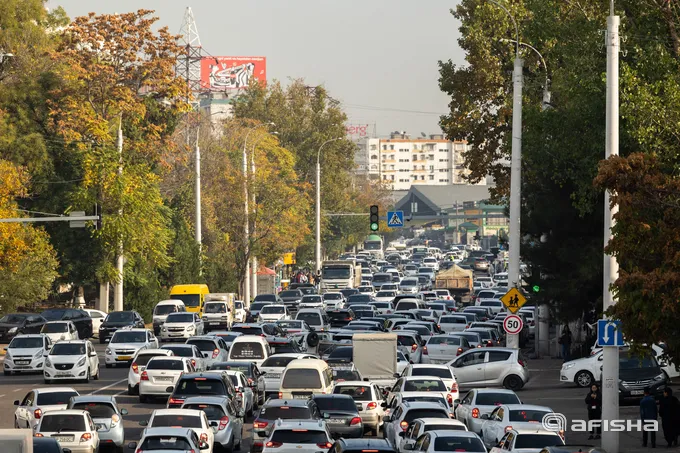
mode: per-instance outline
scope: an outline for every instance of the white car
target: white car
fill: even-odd
[[[52,341],[46,335],[40,334],[33,334],[29,335],[16,335],[5,349],[6,353],[4,359],[4,376],[10,375],[13,372],[42,372],[45,356],[52,347]]]
[[[383,425],[384,437],[396,449],[400,442],[402,436],[398,433],[405,432],[412,421],[418,418],[435,418],[450,419],[449,407],[445,403],[435,402],[403,402],[393,409],[390,414],[385,416]]]
[[[264,375],[265,400],[272,396],[278,395],[281,382],[281,376],[283,371],[290,362],[296,359],[315,358],[319,357],[310,354],[300,353],[282,353],[280,354],[275,354],[266,359],[259,368]]]
[[[364,294],[373,295],[375,291],[375,290],[374,286],[370,285],[362,285],[357,288],[360,294]]]
[[[257,322],[274,322],[282,320],[290,320],[291,318],[290,314],[287,307],[282,304],[277,305],[269,305],[262,307],[259,313],[258,317]]]
[[[454,452],[481,453],[486,453],[486,449],[478,435],[467,431],[435,430],[427,432],[418,438],[414,445],[405,446],[404,451],[409,451],[421,453]]]
[[[306,308],[314,308],[323,310],[327,309],[323,296],[318,294],[305,294],[299,304],[299,309]]]
[[[383,289],[385,285],[384,284],[380,291],[377,292],[375,296],[376,302],[384,302],[391,303],[397,295],[397,291],[391,290],[385,290]]]
[[[197,313],[185,312],[183,313],[172,313],[168,315],[165,322],[161,328],[161,341],[184,340],[195,335],[204,335],[204,323]]]
[[[74,340],[72,341],[60,341],[53,346],[45,360],[43,373],[45,385],[57,380],[72,380],[76,379],[88,383],[90,379],[99,380],[99,359],[96,351],[92,343],[88,340]]]
[[[67,449],[74,453],[95,453],[99,451],[100,440],[97,429],[88,411],[72,409],[64,409],[62,410],[45,412],[38,423],[35,432],[35,437],[47,437],[55,438],[59,443],[62,448]]]
[[[341,309],[345,307],[345,298],[343,294],[338,292],[331,292],[323,294],[323,299],[325,303],[328,310],[334,310]]]
[[[163,350],[171,350],[175,356],[184,357],[189,359],[196,370],[197,371],[205,371],[207,368],[207,360],[197,346],[189,344],[182,344],[178,345],[165,345],[160,348]]]
[[[43,414],[48,411],[57,410],[62,410],[67,408],[70,398],[79,394],[75,389],[68,387],[55,387],[51,388],[44,388],[32,389],[25,395],[23,399],[14,401],[14,406],[17,406],[14,417],[14,427],[18,429],[25,428],[34,430]]]
[[[383,423],[384,411],[382,404],[382,394],[377,385],[371,382],[361,381],[340,381],[335,384],[333,391],[334,394],[342,394],[351,396],[355,403],[360,416],[364,429],[369,428],[377,435]]]
[[[483,442],[489,449],[498,444],[503,437],[510,429],[532,429],[542,422],[544,416],[554,412],[550,407],[521,404],[500,405],[489,415],[485,414],[480,417],[485,420],[482,424],[481,435]]]
[[[139,385],[141,374],[145,369],[150,359],[154,357],[165,357],[174,355],[173,351],[161,349],[144,349],[137,352],[133,358],[131,366],[129,369],[128,378],[128,395],[139,395]]]
[[[106,368],[110,368],[121,363],[126,365],[131,362],[138,351],[146,349],[159,349],[159,344],[158,340],[154,335],[152,331],[148,329],[132,328],[128,329],[121,329],[115,332],[105,350],[105,362]]]
[[[547,447],[565,445],[564,441],[557,433],[542,429],[540,424],[538,428],[530,429],[511,429],[505,434],[498,444],[489,450],[489,453],[538,453]]]
[[[234,305],[233,316],[235,323],[241,323],[246,322],[247,314],[243,301],[234,301]]]
[[[53,343],[64,340],[79,340],[77,329],[72,321],[49,321],[43,325],[40,333],[49,337]]]
[[[439,263],[437,259],[433,257],[427,257],[423,259],[422,264],[423,266],[432,268],[433,269],[437,272],[439,271]]]
[[[148,427],[142,432],[142,438],[148,432],[152,432],[154,428],[186,428],[190,429],[197,435],[200,442],[205,442],[209,448],[205,449],[200,449],[201,452],[212,453],[214,440],[214,433],[211,427],[206,414],[201,410],[178,408],[180,409],[155,409],[147,423],[140,422],[140,425]],[[142,447],[141,451],[145,451]]]
[[[409,365],[409,361],[406,357],[403,352],[399,351],[397,351],[397,373],[401,374],[405,368]]]
[[[438,321],[441,330],[447,333],[458,332],[462,332],[469,326],[470,322],[465,316],[461,315],[455,315],[445,314],[440,317]]]
[[[464,337],[450,334],[444,334],[442,335],[435,335],[430,337],[424,349],[424,354],[422,358],[422,363],[427,364],[442,364],[450,362],[463,352],[471,348],[470,344]]]
[[[466,427],[462,422],[453,419],[433,418],[420,418],[412,421],[407,430],[402,436],[400,433],[401,441],[397,449],[399,452],[403,453],[408,448],[407,445],[413,446],[420,437],[426,432],[439,430],[454,431],[467,431]]]
[[[481,416],[488,415],[497,407],[504,404],[522,404],[519,398],[513,390],[499,389],[483,389],[474,389],[470,391],[465,395],[456,408],[455,412],[456,418],[466,424],[469,430],[478,433],[482,431],[482,426],[485,421]]]
[[[106,317],[107,313],[99,310],[91,309],[83,309],[90,317],[92,320],[92,333],[98,333],[100,328]]]
[[[580,387],[588,388],[595,382],[601,381],[601,369],[603,362],[603,350],[598,350],[600,351],[590,356],[569,361],[563,364],[560,373],[560,382],[565,383],[573,383]]]
[[[240,396],[241,409],[249,416],[253,416],[254,404],[254,394],[252,388],[248,385],[248,381],[245,375],[239,371],[228,370],[223,372],[229,376],[234,386],[237,393],[237,403]]]
[[[452,368],[447,365],[425,364],[409,364],[401,374],[402,377],[417,377],[434,376],[440,378],[444,383],[448,390],[448,395],[447,399],[451,405],[454,401],[459,398],[459,388]]]
[[[205,442],[201,442],[197,434],[191,428],[172,428],[149,428],[144,430],[140,442],[132,442],[128,444],[130,450],[142,452],[152,451],[167,452],[185,452],[189,451],[198,452],[208,451],[212,447]]]
[[[157,356],[150,359],[146,366],[145,370],[141,372],[139,387],[139,399],[140,403],[144,403],[148,402],[149,398],[159,396],[166,397],[173,392],[166,391],[168,387],[174,387],[180,376],[184,373],[189,373],[195,371],[190,359],[185,357],[167,356]]]
[[[303,321],[293,320],[285,320],[283,321],[277,321],[277,325],[286,332],[290,335],[295,334],[302,334],[306,333],[311,332],[311,328],[307,323]]]
[[[325,421],[317,420],[285,421],[280,419],[275,422],[270,434],[264,441],[262,453],[289,453],[293,452],[306,453],[317,453],[320,451],[327,452],[333,445],[333,441]]]
[[[388,402],[392,401],[396,394],[406,392],[431,392],[444,395],[449,406],[452,405],[455,399],[449,393],[450,387],[447,386],[442,379],[435,376],[400,376],[390,390],[386,398]],[[410,370],[408,366],[405,371]],[[456,390],[455,395],[459,394]]]

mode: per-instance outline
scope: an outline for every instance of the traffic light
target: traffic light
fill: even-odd
[[[474,238],[474,239],[478,241],[480,240],[480,236],[479,231],[476,231]]]
[[[376,205],[372,205],[370,208],[370,230],[373,231],[378,231],[379,229],[379,207]]]
[[[538,293],[540,291],[540,287],[537,285],[532,286],[533,292]]]

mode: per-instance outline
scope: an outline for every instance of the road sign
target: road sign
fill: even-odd
[[[517,313],[522,306],[526,303],[526,298],[522,295],[518,289],[513,287],[506,294],[501,297],[501,300],[503,303],[511,313]]]
[[[387,217],[388,221],[387,226],[393,228],[400,228],[404,226],[404,215],[403,211],[387,211]]]
[[[70,220],[69,223],[70,228],[84,228],[86,225],[86,221],[76,220]],[[85,216],[85,212],[83,211],[73,211],[69,213],[70,218],[71,217],[80,217]]]
[[[503,326],[506,333],[510,335],[514,335],[518,334],[522,331],[523,327],[523,322],[520,316],[514,315],[509,315],[504,319]]]
[[[597,330],[598,344],[601,346],[615,346],[620,347],[625,345],[620,321],[616,320],[600,319],[597,324]]]

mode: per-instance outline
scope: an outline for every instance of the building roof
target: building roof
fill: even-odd
[[[414,185],[410,189],[395,205],[395,209],[411,212],[410,204],[413,197],[417,198],[421,201],[432,211],[437,212],[454,208],[456,204],[461,207],[464,202],[478,202],[490,199],[489,186],[481,185],[453,184],[455,185]]]

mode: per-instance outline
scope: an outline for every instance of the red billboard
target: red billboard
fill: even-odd
[[[201,86],[203,90],[218,91],[223,91],[245,89],[253,79],[266,83],[266,57],[203,57],[201,61]]]

